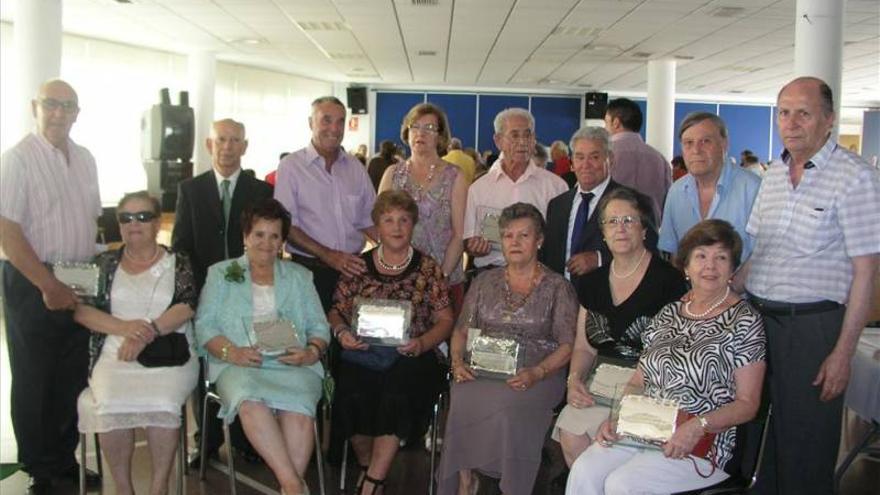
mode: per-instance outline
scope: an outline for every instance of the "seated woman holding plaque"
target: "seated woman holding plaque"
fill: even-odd
[[[208,356],[208,378],[215,385],[222,402],[219,416],[230,420],[239,415],[247,438],[273,472],[285,495],[308,493],[304,477],[314,444],[313,423],[321,394],[324,371],[320,360],[326,349],[329,339],[328,325],[309,271],[297,264],[279,259],[281,249],[290,227],[290,215],[278,201],[265,198],[244,209],[242,216],[245,256],[220,262],[210,267],[196,320],[196,334],[200,350]]]
[[[646,239],[657,239],[652,203],[648,197],[630,188],[620,187],[604,195],[598,205],[597,212],[605,241],[613,256],[611,262],[580,278],[577,291],[581,307],[578,317],[577,331],[568,380],[567,404],[559,416],[553,435],[561,444],[566,463],[570,466],[589,445],[598,427],[608,416],[615,383],[626,383],[635,367],[642,349],[641,336],[651,318],[665,305],[680,298],[688,289],[680,271],[659,257],[656,252],[656,245],[646,245]]]
[[[545,224],[541,213],[531,204],[517,203],[504,209],[499,218],[502,252],[507,266],[486,271],[476,278],[469,289],[451,341],[451,357],[454,382],[451,393],[451,406],[446,425],[444,446],[438,478],[438,493],[445,495],[466,495],[476,492],[476,479],[472,469],[500,480],[500,488],[505,495],[530,495],[540,464],[542,445],[553,416],[553,409],[565,395],[565,369],[571,355],[578,304],[571,283],[538,262],[537,254],[544,239]]]
[[[730,290],[729,281],[740,261],[742,242],[732,226],[725,221],[713,219],[700,222],[683,237],[675,259],[693,285],[687,301],[677,301],[664,306],[650,322],[643,334],[644,349],[629,386],[642,392],[621,394],[619,416],[601,423],[595,441],[573,464],[565,493],[571,495],[614,493],[668,493],[694,490],[715,484],[729,477],[724,470],[732,455],[736,440],[736,426],[752,419],[758,410],[765,367],[765,337],[761,317],[748,303]]]
[[[117,217],[124,246],[102,253],[95,260],[103,280],[104,292],[96,300],[96,307],[79,304],[74,313],[75,320],[91,330],[89,387],[82,392],[78,400],[79,430],[84,433],[96,432],[100,435],[102,448],[114,479],[116,494],[132,494],[131,464],[134,447],[134,429],[144,427],[152,460],[151,493],[166,493],[170,471],[177,449],[182,405],[195,386],[198,373],[197,360],[190,351],[192,336],[190,323],[197,301],[192,269],[187,256],[170,251],[156,242],[159,225],[160,204],[145,191],[125,194],[117,207]]]
[[[453,324],[452,308],[441,266],[431,257],[413,248],[411,244],[413,229],[419,218],[418,206],[409,194],[403,191],[385,191],[378,195],[371,214],[379,236],[379,247],[361,254],[368,271],[357,279],[343,274],[334,293],[334,304],[328,316],[335,336],[342,348],[337,377],[333,422],[350,441],[361,469],[357,494],[383,494],[383,483],[399,447],[401,438],[421,437],[427,429],[431,409],[446,382],[446,366],[437,346],[448,338]]]

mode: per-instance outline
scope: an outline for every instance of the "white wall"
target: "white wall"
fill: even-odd
[[[146,177],[140,158],[140,121],[143,111],[159,101],[159,89],[168,87],[176,104],[178,91],[187,89],[187,58],[182,55],[70,35],[63,35],[61,77],[71,83],[78,93],[82,110],[72,131],[72,138],[92,151],[97,160],[102,201],[113,205],[124,193],[146,188]],[[260,178],[277,167],[278,155],[283,151],[292,151],[307,145],[310,135],[308,124],[309,104],[315,97],[332,94],[333,85],[328,82],[220,62],[217,68],[215,115],[217,119],[230,117],[245,123],[250,144],[242,167],[254,169]],[[10,105],[1,104],[12,98],[10,78],[0,78],[0,149],[4,150],[14,145],[22,136],[12,134],[14,114]],[[0,73],[8,73],[12,50],[12,23],[0,23]]]

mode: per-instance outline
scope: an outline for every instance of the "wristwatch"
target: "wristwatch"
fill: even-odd
[[[708,433],[709,431],[709,423],[705,416],[701,415],[696,416],[696,417],[704,433]]]

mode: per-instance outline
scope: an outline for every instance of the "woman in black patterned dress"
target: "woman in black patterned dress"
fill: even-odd
[[[668,493],[693,490],[718,483],[729,477],[723,470],[732,457],[736,426],[752,419],[758,410],[765,367],[765,336],[760,315],[744,300],[730,291],[729,281],[740,260],[742,242],[730,224],[721,220],[706,220],[693,227],[681,241],[676,261],[692,284],[692,291],[687,302],[679,301],[668,304],[652,320],[643,334],[644,350],[630,384],[644,387],[644,394],[651,397],[676,400],[682,410],[695,416],[678,426],[670,440],[663,445],[662,450],[644,450],[614,443],[618,438],[610,421],[604,422],[597,433],[597,441],[574,462],[565,493],[572,495],[615,493]],[[709,456],[711,460],[689,456],[698,442],[708,432],[716,435]]]

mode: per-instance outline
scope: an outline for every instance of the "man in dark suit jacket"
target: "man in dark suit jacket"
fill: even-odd
[[[213,123],[211,135],[206,141],[206,146],[212,156],[212,170],[182,182],[179,187],[172,241],[173,249],[188,254],[192,263],[197,288],[201,290],[205,280],[208,267],[225,259],[238,257],[243,254],[243,238],[240,219],[242,211],[246,206],[258,200],[272,197],[272,186],[241,170],[241,159],[247,148],[244,125],[231,119],[224,119]],[[216,406],[209,409],[209,425],[203,429],[208,431],[208,452],[213,454],[222,444],[221,422],[216,416]],[[248,456],[255,456],[237,421],[232,425],[232,445]],[[201,419],[201,406],[204,395],[203,380],[199,379],[198,421]],[[228,199],[228,221],[224,211],[224,192]]]
[[[548,205],[546,239],[541,256],[542,262],[551,269],[565,276],[574,282],[576,277],[581,276],[610,261],[612,255],[604,242],[596,210],[600,199],[610,191],[621,186],[610,179],[610,168],[612,157],[608,133],[600,127],[584,127],[577,131],[571,138],[572,168],[577,178],[577,184],[572,189],[553,198]]]

